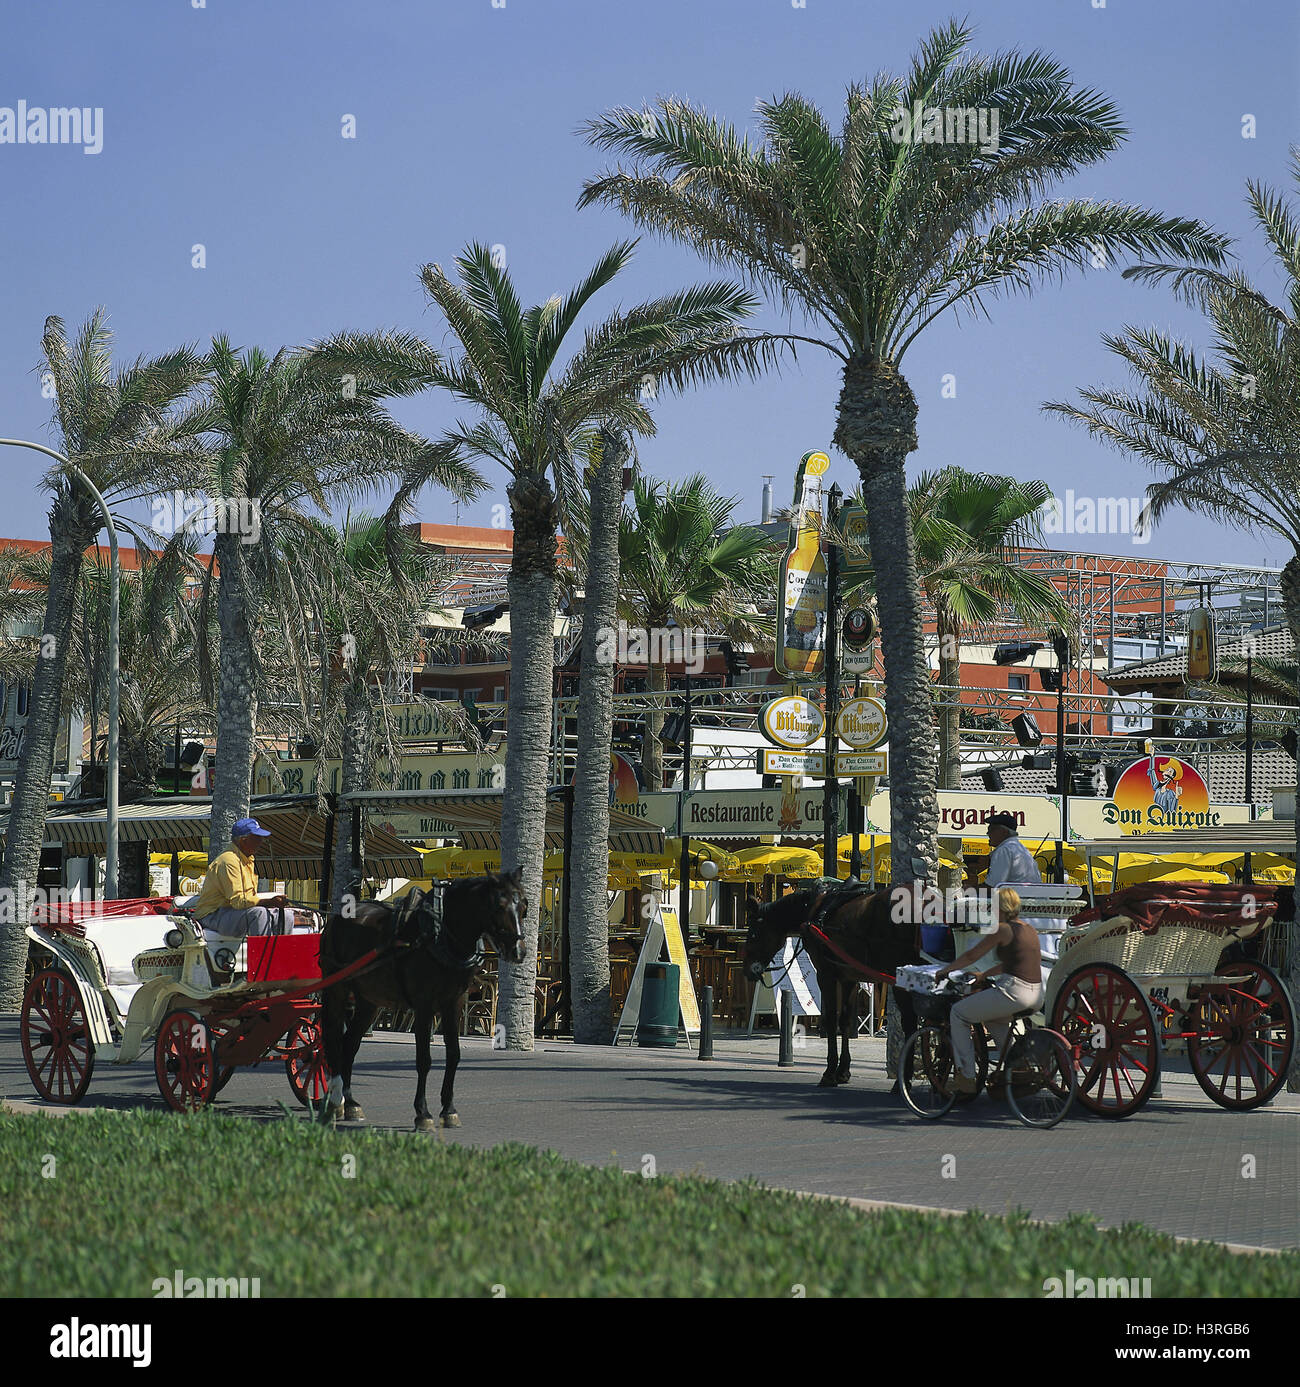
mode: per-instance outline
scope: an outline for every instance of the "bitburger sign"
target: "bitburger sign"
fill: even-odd
[[[851,747],[861,750],[873,749],[884,740],[887,729],[887,719],[884,705],[879,699],[860,697],[848,700],[843,706],[837,720],[837,731],[840,738]]]
[[[802,749],[816,744],[825,731],[825,714],[820,706],[801,696],[789,695],[769,701],[763,706],[760,716],[760,729],[767,740],[779,747],[792,750]]]

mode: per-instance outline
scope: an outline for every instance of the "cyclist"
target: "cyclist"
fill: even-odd
[[[986,1024],[1000,1050],[1005,1047],[1011,1016],[1020,1011],[1041,1006],[1045,995],[1041,971],[1038,933],[1020,918],[1020,896],[1013,888],[1002,888],[997,892],[999,921],[996,928],[983,936],[962,955],[936,972],[936,982],[995,950],[1000,967],[974,974],[977,990],[954,1005],[950,1013],[950,1031],[956,1071],[950,1084],[955,1093],[970,1094],[979,1090],[972,1026],[977,1021]]]

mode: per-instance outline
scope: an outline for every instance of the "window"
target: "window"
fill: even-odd
[[[1023,673],[1010,673],[1008,676],[1008,689],[1012,691],[1028,691],[1028,675]]]
[[[506,701],[506,688],[503,686],[495,686],[494,691],[493,701],[500,703]]]

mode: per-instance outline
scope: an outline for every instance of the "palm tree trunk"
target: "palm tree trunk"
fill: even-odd
[[[935,726],[930,674],[924,646],[921,593],[906,494],[905,460],[917,445],[915,426],[917,406],[909,386],[895,367],[858,355],[846,363],[834,440],[858,467],[867,514],[868,539],[876,573],[887,711],[892,838],[891,847],[892,883],[903,884],[914,880],[913,858],[923,858],[932,881],[938,867]]]
[[[76,525],[78,503],[61,496],[51,512],[51,565],[40,654],[37,659],[28,709],[28,717],[10,814],[0,886],[12,893],[13,908],[0,923],[0,1012],[17,1010],[21,1002],[28,945],[24,930],[29,917],[30,895],[35,886],[48,808],[54,755],[62,709],[66,657],[71,639],[77,585],[85,548],[94,537],[94,531]]]
[[[343,795],[366,788],[366,773],[373,722],[374,706],[364,681],[348,685],[344,695],[344,719],[341,755],[340,790]],[[331,904],[332,914],[344,914],[345,896],[352,895],[350,915],[354,914],[359,900],[360,882],[353,878],[352,860],[351,809],[341,803],[338,809]],[[362,830],[364,834],[364,809]]]
[[[527,473],[518,475],[509,490],[514,528],[512,560],[508,581],[511,627],[511,666],[501,844],[503,870],[522,869],[522,887],[529,907],[523,923],[524,961],[517,966],[501,960],[498,1015],[505,1028],[505,1044],[508,1049],[532,1050],[535,1025],[534,998],[537,973],[537,932],[542,903],[547,781],[553,705],[557,511],[553,490],[544,474]]]
[[[938,735],[940,778],[940,789],[961,790],[961,769],[960,708],[959,695],[955,692],[945,692],[942,696],[945,701],[938,718]],[[941,614],[937,626],[939,645],[939,683],[947,690],[955,691],[960,682],[960,659],[959,630],[948,616]],[[961,840],[958,836],[951,845],[958,864],[955,868],[940,867],[938,881],[941,888],[947,889],[959,886],[963,875]]]
[[[236,820],[248,815],[257,712],[256,659],[252,636],[254,600],[248,590],[248,574],[244,551],[236,534],[218,533],[213,544],[219,569],[218,616],[220,635],[220,664],[217,705],[217,739],[210,822],[209,855],[212,859],[229,846],[231,829]]]
[[[597,656],[601,635],[616,624],[619,575],[618,543],[622,469],[628,451],[625,437],[610,430],[601,430],[601,460],[592,483],[590,503],[590,538],[585,590],[578,711],[578,740],[574,792],[570,901],[573,915],[569,930],[574,1042],[605,1045],[612,1039],[608,915],[609,829],[609,774],[613,720],[614,662],[602,663]]]
[[[1284,931],[1285,945],[1283,975],[1292,998],[1300,997],[1300,906],[1293,903],[1292,920],[1276,921],[1276,927]],[[1288,623],[1297,652],[1300,652],[1300,545],[1297,552],[1283,568],[1280,580],[1280,588]],[[1287,1091],[1293,1093],[1300,1092],[1300,1046],[1297,1045],[1287,1083]],[[1295,820],[1297,863],[1300,867],[1300,806],[1298,806]]]

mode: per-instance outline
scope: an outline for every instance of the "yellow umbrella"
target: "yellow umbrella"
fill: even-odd
[[[390,888],[386,893],[378,895],[376,899],[382,901],[388,901],[404,897],[412,890],[417,888],[427,892],[433,889],[433,879],[427,878],[410,880],[399,888]]]
[[[1231,884],[1232,880],[1227,874],[1210,869],[1173,866],[1166,866],[1165,868],[1151,871],[1144,879],[1148,882],[1157,883],[1169,883],[1180,882],[1222,885]]]
[[[889,835],[877,834],[875,840],[875,877],[878,882],[889,881],[891,865],[891,844]],[[837,842],[837,868],[846,877],[851,867],[852,835],[841,835]],[[869,876],[872,859],[872,848],[870,835],[862,835],[859,841],[864,874]],[[940,864],[945,867],[955,869],[958,865],[957,859],[947,851],[940,849]]]
[[[490,872],[501,872],[501,853],[463,849],[458,845],[425,851],[422,855],[422,875],[432,880],[448,880],[483,875]]]
[[[822,855],[810,849],[791,846],[762,846],[742,850],[736,856],[745,874],[745,880],[758,880],[769,874],[804,879],[812,879],[822,876],[823,861]]]
[[[689,842],[689,851],[693,859],[712,861],[719,867],[721,877],[728,871],[736,871],[740,866],[739,859],[735,853],[707,841],[691,838]],[[675,866],[680,866],[681,838],[669,838],[666,843],[665,852]]]
[[[181,874],[192,877],[201,877],[205,875],[208,864],[208,856],[206,852],[195,850],[188,850],[177,853]],[[169,867],[171,862],[171,853],[151,853],[149,858],[151,865]]]

